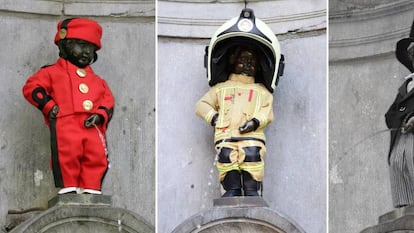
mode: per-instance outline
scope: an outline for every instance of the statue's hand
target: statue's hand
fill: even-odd
[[[253,118],[253,119],[248,121],[243,125],[240,127],[239,128],[239,132],[242,134],[246,133],[251,132],[257,129],[259,125],[259,121],[257,119]]]
[[[410,133],[414,132],[414,116],[411,117],[403,124],[401,132],[404,134]]]
[[[211,124],[213,126],[215,126],[217,121],[218,117],[219,114],[217,113],[212,117]]]
[[[59,109],[58,105],[54,105],[50,111],[49,111],[48,115],[49,119],[56,119],[56,117],[59,111]]]
[[[84,123],[85,127],[90,128],[94,126],[94,125],[98,125],[102,123],[103,121],[103,117],[101,115],[97,114],[93,114],[87,118]]]

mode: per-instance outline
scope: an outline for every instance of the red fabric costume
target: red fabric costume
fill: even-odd
[[[67,60],[59,58],[55,64],[43,68],[29,78],[23,88],[23,94],[28,101],[42,111],[46,123],[51,131],[52,166],[56,187],[78,187],[86,189],[100,190],[102,181],[108,166],[106,151],[105,133],[113,112],[114,98],[106,82],[94,73],[89,65],[83,68],[79,68]],[[85,127],[84,121],[93,114],[100,114],[103,118],[103,123],[90,128]],[[48,114],[55,104],[59,107],[59,111],[55,119],[49,119]],[[68,24],[68,35],[73,34],[78,38],[83,39],[81,35]],[[97,33],[98,39],[89,39],[95,44],[101,37]],[[78,25],[80,19],[73,24]],[[100,43],[96,46],[100,47]]]

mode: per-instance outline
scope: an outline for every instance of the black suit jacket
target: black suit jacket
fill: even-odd
[[[391,134],[390,147],[388,155],[388,162],[390,157],[391,152],[398,134],[402,132],[398,129],[401,127],[405,120],[414,115],[414,88],[407,94],[407,86],[408,82],[412,80],[412,78],[408,78],[399,88],[398,93],[394,101],[388,110],[385,115],[386,124],[388,128],[394,130],[391,130]]]

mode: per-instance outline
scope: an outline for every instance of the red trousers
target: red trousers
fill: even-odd
[[[101,190],[101,184],[108,167],[108,163],[107,156],[105,152],[105,138],[103,128],[99,126],[99,131],[94,127],[88,128],[84,127],[84,122],[90,114],[81,114],[69,115],[52,120],[50,125],[51,135],[52,159],[52,166],[56,187],[78,187],[88,189]],[[100,137],[100,131],[103,138]]]

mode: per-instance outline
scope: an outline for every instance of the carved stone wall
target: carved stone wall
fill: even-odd
[[[2,3],[2,10],[13,12],[18,12],[40,14],[60,16],[61,15],[73,15],[117,17],[155,17],[155,2],[152,0],[122,0],[118,1],[108,0],[85,0],[81,1],[77,0],[35,0],[37,1],[23,0],[19,1],[19,4],[12,0],[4,0]]]
[[[342,9],[339,4],[332,6],[329,17],[330,22],[329,57],[330,61],[334,61],[348,59],[353,59],[363,57],[367,57],[389,53],[393,51],[397,40],[409,34],[409,29],[411,24],[410,20],[413,16],[414,7],[412,1],[404,0],[398,1],[388,1],[389,4],[381,3],[385,1],[380,1],[374,5],[367,6],[360,3],[356,4],[347,3],[347,9]],[[332,8],[338,5],[339,9]]]
[[[243,1],[220,1],[216,2],[206,1],[158,1],[158,35],[163,36],[202,38],[210,38],[213,32],[226,21],[230,18],[238,16],[245,5]],[[256,16],[263,20],[269,26],[275,34],[280,34],[292,31],[296,32],[322,29],[326,27],[326,3],[324,0],[310,1],[269,1],[247,1],[247,7],[254,9]],[[181,9],[178,15],[176,9]],[[301,7],[297,7],[299,3]]]

